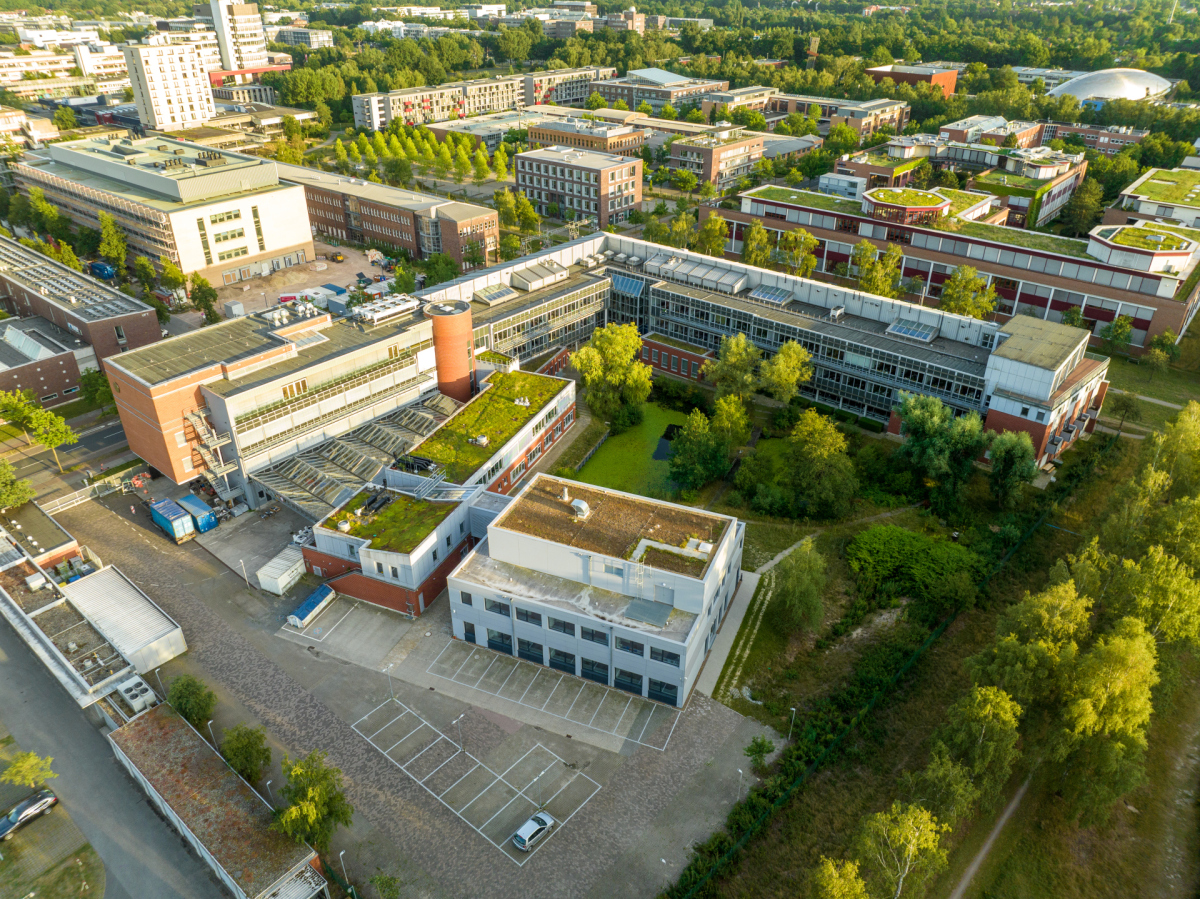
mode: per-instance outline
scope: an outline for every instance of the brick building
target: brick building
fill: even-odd
[[[654,114],[660,112],[663,106],[669,104],[677,109],[685,102],[699,103],[711,92],[728,90],[729,82],[693,78],[688,76],[679,75],[656,68],[631,70],[623,77],[593,82],[590,89],[600,94],[610,107],[623,100],[630,110],[635,110],[644,102],[649,104]]]
[[[599,227],[626,220],[630,212],[641,207],[643,160],[584,150],[553,146],[517,154],[515,167],[516,187],[528,197],[540,214],[548,214],[549,205],[558,205],[561,216],[571,209],[576,217],[596,216]]]
[[[583,68],[551,70],[531,73],[524,76],[525,106],[553,103],[559,106],[583,106],[590,95],[593,82],[610,79],[616,76],[616,69],[611,67],[583,67]]]
[[[528,127],[528,144],[531,149],[550,146],[569,147],[604,153],[629,156],[639,156],[650,134],[647,129],[624,125],[617,125],[603,122],[569,118],[568,119],[543,121]]]
[[[888,78],[897,84],[902,83],[915,85],[925,83],[940,88],[947,98],[955,92],[958,72],[952,69],[942,69],[926,66],[910,66],[894,64],[867,68],[864,72],[878,84]]]
[[[689,171],[695,174],[700,183],[709,182],[722,192],[749,174],[763,155],[763,136],[757,133],[729,126],[715,128],[706,135],[678,139],[671,143],[668,165],[671,169]]]
[[[1016,141],[1016,146],[1024,148],[1043,145],[1042,126],[1037,122],[1009,121],[1001,116],[976,115],[939,127],[939,137],[951,141],[960,143],[979,144],[987,141],[1001,147],[1009,143],[1011,138]]]
[[[716,358],[716,354],[711,350],[652,332],[642,337],[641,361],[662,373],[699,382],[702,377],[701,373],[704,363],[710,359]]]

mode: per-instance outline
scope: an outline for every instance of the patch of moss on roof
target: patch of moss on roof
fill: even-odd
[[[364,491],[329,518],[326,526],[335,529],[339,522],[344,520],[352,523],[348,535],[371,540],[372,549],[401,553],[410,553],[437,527],[458,504],[454,502],[430,502],[399,494],[389,494],[393,499],[377,513],[360,516],[355,513],[378,494]]]

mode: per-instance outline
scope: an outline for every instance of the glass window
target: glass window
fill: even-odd
[[[575,674],[575,655],[551,648],[549,651],[549,666],[554,669],[558,670],[571,674]]]
[[[517,620],[529,623],[541,627],[542,616],[538,613],[527,610],[517,606],[516,613]]]
[[[548,624],[550,630],[574,636],[575,632],[574,624],[569,622],[551,617],[548,617]]]
[[[607,574],[615,575],[619,577],[623,576],[623,567],[606,562],[604,565],[604,572]]]
[[[473,605],[472,594],[464,591],[460,593],[460,597],[462,604]]]
[[[615,672],[614,686],[625,691],[641,695],[642,691],[643,676],[635,673],[622,670],[618,668]]]
[[[488,646],[492,650],[512,655],[512,640],[511,635],[487,628]]]
[[[485,609],[490,612],[501,615],[505,617],[510,617],[510,608],[508,604],[491,599],[485,599]]]
[[[607,685],[609,668],[607,664],[584,658],[581,661],[581,676],[599,683]]]
[[[653,700],[673,705],[678,705],[678,688],[675,684],[670,684],[651,678],[649,681],[649,686],[648,697]]]
[[[677,667],[680,665],[680,658],[679,654],[652,646],[650,651],[652,660]]]
[[[518,656],[523,659],[541,664],[544,662],[543,645],[523,639],[518,639]]]
[[[616,648],[621,651],[636,655],[640,657],[644,657],[644,644],[619,637],[615,641]]]
[[[603,631],[581,626],[580,631],[580,637],[584,640],[606,646],[608,645],[608,634]]]

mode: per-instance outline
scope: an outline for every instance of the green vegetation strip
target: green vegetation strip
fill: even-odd
[[[692,577],[697,578],[701,577],[707,564],[705,560],[691,557],[661,549],[657,547],[648,547],[639,561],[654,568],[670,571]]]
[[[336,529],[337,523],[348,520],[352,524],[347,534],[362,539],[371,539],[373,549],[402,553],[412,552],[458,504],[453,502],[432,502],[414,499],[400,494],[393,494],[393,500],[377,514],[360,517],[354,513],[367,502],[378,495],[373,492],[362,492],[329,519],[329,527]]]
[[[576,469],[591,450],[600,443],[609,430],[608,426],[604,422],[593,420],[583,432],[577,435],[570,445],[560,456],[556,467],[560,468],[565,467]]]
[[[955,232],[1003,244],[1046,251],[1081,258],[1091,259],[1087,252],[1087,242],[1028,230],[983,224],[978,222],[960,222]]]
[[[704,886],[748,844],[816,771],[826,763],[857,728],[868,719],[874,709],[958,617],[958,611],[949,615],[914,649],[907,633],[891,637],[863,656],[849,683],[821,702],[793,744],[784,748],[780,763],[784,777],[795,775],[791,784],[785,788],[775,778],[751,790],[746,799],[737,803],[726,818],[726,831],[719,832],[694,849],[694,855],[676,883],[659,894],[667,899],[689,899],[698,895]],[[1044,510],[978,585],[981,591],[1055,511],[1064,496],[1044,494]],[[1095,463],[1111,449],[1117,439],[1114,435],[1093,457],[1087,471],[1075,470],[1060,480],[1061,492],[1069,495],[1089,474]]]

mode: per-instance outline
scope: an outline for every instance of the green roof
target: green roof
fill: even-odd
[[[766,186],[747,192],[747,195],[757,199],[770,200],[824,209],[828,211],[852,213],[861,212],[861,202],[832,195],[775,186]]]
[[[1013,246],[1039,250],[1081,258],[1093,259],[1088,253],[1086,241],[1050,234],[1022,229],[957,220],[956,232],[962,234]]]
[[[975,193],[947,188],[938,188],[937,192],[951,201],[951,214],[956,215],[984,201],[989,199],[990,194]]]
[[[1195,188],[1200,187],[1200,171],[1186,170],[1166,170],[1156,169],[1147,174],[1138,186],[1128,192],[1156,201],[1200,206],[1200,190],[1190,196]]]
[[[1036,190],[1049,183],[1050,179],[1038,179],[1022,175],[1018,175],[999,169],[993,169],[987,172],[972,177],[975,183],[1002,187],[1006,186]]]
[[[400,494],[392,494],[392,501],[377,514],[359,516],[354,513],[378,493],[363,491],[329,518],[325,526],[334,530],[343,519],[352,523],[347,533],[354,537],[371,540],[371,548],[398,553],[411,553],[446,517],[459,504],[455,502],[433,502],[417,499]]]
[[[702,356],[707,354],[711,351],[703,347],[656,332],[651,332],[645,335],[643,339],[674,347],[682,350],[691,352]]]
[[[947,198],[933,192],[912,188],[894,188],[883,187],[873,189],[867,192],[867,197],[876,202],[907,207],[935,207],[940,206],[947,202]]]
[[[1106,228],[1097,232],[1097,236],[1122,246],[1153,251],[1173,251],[1186,249],[1191,242],[1182,236],[1149,226],[1143,227],[1128,227]]]
[[[561,379],[519,371],[493,374],[488,380],[489,388],[476,397],[411,452],[444,466],[447,480],[462,484],[494,455],[529,421],[539,415],[566,386]],[[483,447],[470,441],[481,435],[488,437],[488,444]],[[517,398],[528,398],[529,406],[515,404]]]

